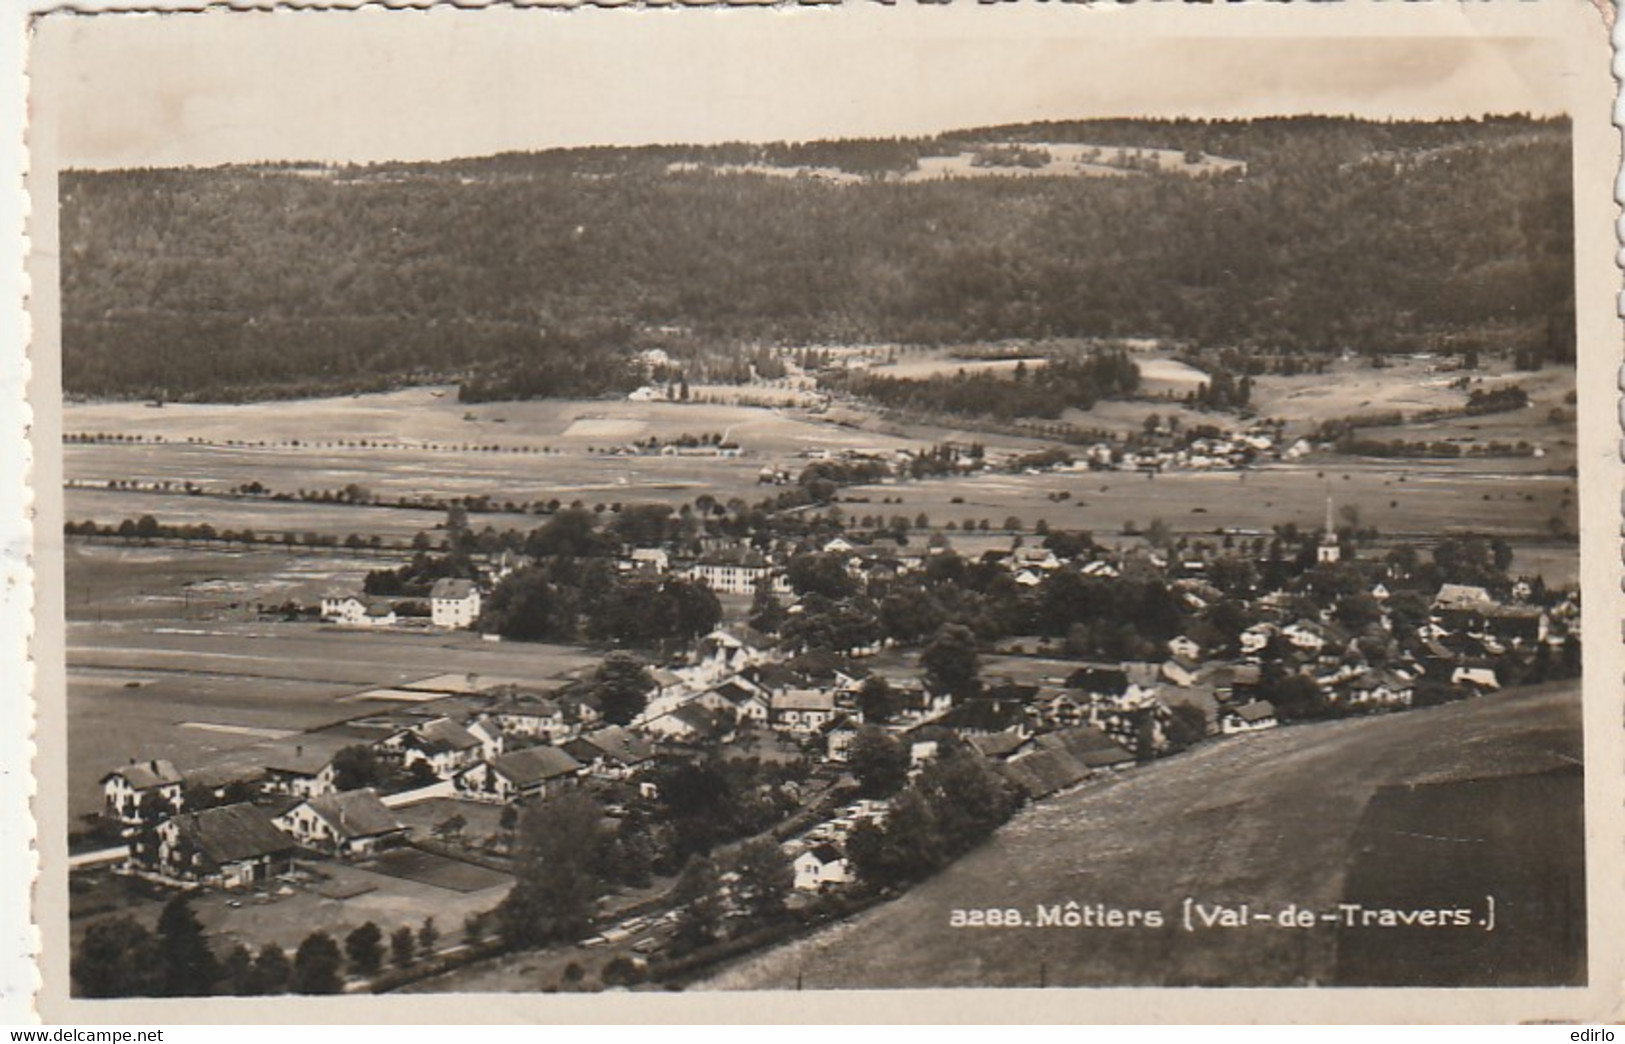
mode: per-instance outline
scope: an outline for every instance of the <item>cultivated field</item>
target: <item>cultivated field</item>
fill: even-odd
[[[1322,913],[1342,902],[1485,908],[1485,888],[1497,894],[1497,929],[1394,929],[1381,934],[1385,957],[1405,963],[1419,950],[1437,958],[1419,972],[1437,984],[1583,982],[1583,947],[1576,947],[1576,925],[1584,923],[1578,763],[1581,753],[1579,685],[1571,681],[1396,715],[1302,726],[1207,743],[1190,752],[1078,790],[1025,811],[980,848],[904,896],[845,923],[738,963],[702,984],[708,989],[970,987],[1337,984],[1369,978],[1366,932],[1265,927],[1184,931],[1179,924],[1182,901],[1240,904],[1274,914],[1292,904]],[[1166,928],[953,928],[950,910],[1017,907],[1034,920],[1035,906],[1070,902],[1165,911]],[[1494,800],[1454,801],[1450,784],[1497,778]],[[1390,787],[1444,783],[1434,795],[1397,805]],[[1386,859],[1378,876],[1363,872],[1373,857]],[[1379,835],[1420,826],[1405,838]]]
[[[1324,523],[1326,497],[1359,508],[1362,525],[1375,525],[1384,535],[1432,538],[1457,530],[1542,539],[1549,537],[1554,515],[1572,533],[1577,525],[1577,481],[1569,476],[1545,474],[1545,462],[1534,460],[1418,462],[1377,462],[1343,457],[1307,465],[1283,465],[1243,472],[1171,472],[1151,478],[1134,473],[1073,471],[1030,475],[984,475],[905,484],[853,487],[842,492],[846,514],[926,514],[934,528],[986,519],[997,529],[1012,515],[1030,529],[1041,518],[1053,528],[1084,529],[1112,535],[1131,522],[1142,528],[1158,517],[1178,533],[1209,534],[1220,528],[1269,532],[1273,525],[1291,523],[1314,528]]]
[[[72,540],[65,542],[64,608],[69,622],[164,621],[175,623],[200,619],[254,618],[256,603],[274,607],[288,601],[312,602],[331,589],[357,589],[368,571],[394,565],[402,555],[255,548],[251,551],[212,549],[193,544],[182,547],[126,545],[117,540],[91,542]]]

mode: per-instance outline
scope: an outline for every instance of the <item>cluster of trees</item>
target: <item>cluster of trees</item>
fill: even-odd
[[[584,637],[644,647],[664,642],[686,642],[715,628],[722,615],[720,601],[706,584],[677,578],[621,574],[610,559],[548,556],[505,577],[483,602],[478,629],[510,639],[533,641],[568,641]]]
[[[742,843],[723,859],[712,860],[709,846],[659,851],[647,820],[635,813],[612,822],[595,799],[581,791],[528,807],[519,820],[516,836],[515,885],[493,913],[501,939],[510,946],[534,946],[582,938],[590,928],[598,900],[619,883],[647,887],[651,865],[666,873],[682,872],[675,890],[684,907],[684,919],[677,927],[678,948],[693,948],[719,939],[731,907],[755,924],[782,918],[793,880],[789,864],[775,842],[765,838]],[[704,804],[716,818],[727,814],[713,784],[684,778],[674,766],[662,781],[702,792],[673,799]],[[724,904],[721,876],[724,864],[734,876]]]
[[[988,129],[913,141],[559,151],[432,164],[392,164],[315,176],[268,167],[68,172],[62,179],[63,382],[68,394],[230,399],[351,390],[457,377],[465,399],[622,391],[644,378],[634,353],[667,340],[671,328],[745,352],[765,343],[964,343],[1028,338],[1149,336],[1307,352],[1374,344],[1389,352],[1436,348],[1444,338],[1470,336],[1487,347],[1573,359],[1570,125],[1562,119],[1387,123],[1304,117],[1253,121],[1089,121]],[[1148,174],[1123,178],[981,178],[848,184],[667,169],[681,159],[724,164],[730,157],[827,158],[868,171],[907,169],[922,154],[974,147],[1041,148],[1048,140],[1168,148],[1244,159],[1247,177]]]
[[[693,856],[709,855],[722,846],[769,830],[798,808],[808,770],[805,762],[765,763],[753,758],[712,758],[696,762],[675,760],[663,761],[646,777],[657,785],[658,797],[642,800],[633,807],[643,807],[651,820],[659,823],[654,865],[661,874],[675,873]]]
[[[898,888],[924,879],[983,841],[1020,807],[1020,793],[979,757],[966,750],[945,744],[938,756],[922,770],[916,780],[891,798],[884,827],[865,822],[854,830],[847,843],[847,853],[861,880],[875,888]]]
[[[376,596],[426,598],[437,580],[446,578],[480,580],[483,574],[466,551],[454,548],[443,554],[431,554],[423,550],[417,551],[409,562],[394,569],[371,570],[364,576],[363,587],[365,593]]]
[[[1019,365],[1012,378],[984,371],[938,375],[923,379],[901,378],[865,370],[828,372],[820,378],[821,385],[879,403],[889,408],[967,416],[985,416],[1005,421],[1028,417],[1057,419],[1069,408],[1089,410],[1100,400],[1131,396],[1139,387],[1139,369],[1122,349],[1101,348],[1080,357],[1053,360],[1042,370],[1042,379],[1029,379]]]
[[[1250,406],[1253,385],[1252,376],[1244,374],[1238,379],[1228,371],[1223,369],[1211,372],[1209,381],[1201,383],[1186,396],[1187,404],[1199,409],[1210,410],[1245,410]]]
[[[1015,145],[1005,146],[985,146],[978,149],[972,155],[972,165],[984,167],[1010,167],[1039,168],[1048,165],[1053,158],[1051,153],[1041,148]]]
[[[1529,402],[1528,393],[1520,386],[1513,385],[1494,389],[1476,389],[1471,392],[1465,410],[1468,415],[1479,415],[1502,412],[1510,412],[1525,408]]]

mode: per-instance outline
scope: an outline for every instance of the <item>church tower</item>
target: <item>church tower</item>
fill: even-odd
[[[1333,520],[1333,508],[1332,497],[1328,495],[1326,501],[1326,517],[1325,526],[1317,552],[1317,561],[1324,564],[1338,562],[1341,556],[1341,548],[1337,537]]]

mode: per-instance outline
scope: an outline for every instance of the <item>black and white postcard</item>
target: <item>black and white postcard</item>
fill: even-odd
[[[1466,5],[1034,5],[58,12],[35,18],[29,52],[36,919],[44,1017],[87,1022],[894,1019],[1501,1021],[1604,1018],[1620,1003],[1620,591],[1613,89],[1603,17],[1578,0]]]

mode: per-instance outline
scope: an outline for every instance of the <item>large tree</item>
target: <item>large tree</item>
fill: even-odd
[[[132,917],[124,916],[113,919],[98,921],[89,926],[74,951],[71,966],[71,973],[81,995],[92,998],[106,998],[160,995],[165,984],[165,968],[152,933]]]
[[[627,724],[643,711],[654,682],[646,665],[634,655],[623,651],[609,653],[595,671],[591,687],[592,693],[605,720],[614,724]]]
[[[157,936],[159,955],[164,971],[163,993],[168,996],[201,996],[211,994],[219,974],[218,964],[206,937],[201,923],[191,908],[189,895],[174,896],[164,907],[157,922]]]
[[[369,921],[349,932],[345,940],[345,949],[351,971],[362,976],[371,976],[376,974],[380,968],[383,954],[382,946],[383,932],[376,923]]]
[[[738,875],[734,887],[735,899],[746,914],[760,923],[772,922],[784,914],[787,900],[794,883],[793,869],[778,844],[766,837],[747,842],[740,847],[733,860],[733,871]]]
[[[869,727],[860,731],[851,744],[848,756],[848,766],[857,780],[861,795],[868,798],[886,798],[895,793],[907,783],[911,760],[909,751],[902,741],[877,728]]]
[[[336,994],[342,992],[344,984],[342,973],[343,959],[339,946],[327,932],[314,931],[302,941],[295,955],[289,991],[301,994]]]
[[[723,910],[719,893],[721,888],[720,874],[714,862],[705,856],[695,855],[685,864],[672,894],[681,912],[674,932],[673,951],[680,954],[712,943],[720,937],[723,924]]]
[[[595,902],[604,890],[599,871],[604,816],[596,800],[583,793],[575,792],[527,808],[520,818],[517,831],[514,885],[497,909],[500,932],[509,945],[523,946],[577,938],[590,922]]]

